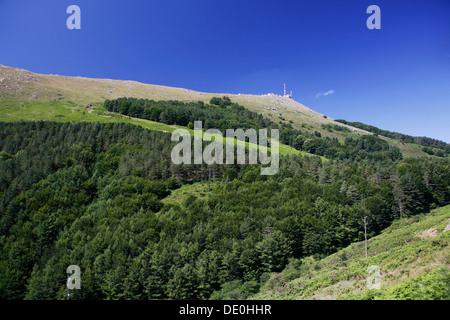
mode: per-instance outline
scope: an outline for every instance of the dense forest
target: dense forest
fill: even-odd
[[[351,122],[340,119],[335,120],[337,121],[358,128],[371,132],[378,136],[379,135],[394,139],[399,140],[404,143],[414,143],[422,146],[422,150],[428,154],[437,156],[444,157],[450,154],[450,145],[444,142],[439,140],[426,137],[416,137],[396,132],[392,132],[387,130],[383,130],[376,127],[359,122]]]
[[[268,273],[282,270],[291,261],[313,255],[321,258],[365,237],[362,217],[368,216],[368,236],[374,236],[399,217],[414,215],[450,203],[450,160],[443,158],[368,157],[372,149],[383,148],[376,137],[366,142],[348,139],[346,145],[354,149],[354,156],[330,157],[331,161],[323,161],[319,158],[297,155],[280,157],[280,171],[274,176],[261,176],[259,165],[232,165],[215,167],[204,165],[172,165],[169,154],[173,145],[168,133],[150,131],[133,125],[86,123],[21,122],[17,123],[0,123],[0,299],[66,299],[66,268],[70,265],[79,265],[82,273],[82,290],[73,290],[71,299],[205,299],[226,296],[228,288],[237,289],[244,298],[256,292]],[[193,193],[178,202],[161,201],[180,188],[188,187],[194,181],[206,181],[207,191],[202,197]],[[171,108],[178,111],[173,103],[141,102],[143,113],[154,105],[161,109],[161,114]],[[245,128],[261,125],[259,116],[245,126],[240,123],[235,125]],[[203,107],[221,109],[222,98],[210,104]],[[117,100],[110,106],[121,105],[125,101],[131,106],[135,100]],[[234,116],[226,112],[214,120],[219,121]],[[179,110],[192,106],[197,103],[179,103]],[[189,117],[185,121],[187,125],[194,119]],[[326,154],[331,147],[323,147]],[[200,114],[194,120],[203,120]]]
[[[209,105],[202,102],[160,101],[132,98],[121,98],[113,100],[106,100],[104,106],[108,111],[168,124],[175,124],[185,126],[192,129],[194,121],[202,121],[204,129],[219,129],[224,135],[226,129],[250,128],[257,129],[263,128],[280,130],[279,135],[280,142],[293,147],[296,149],[331,159],[360,159],[364,158],[380,160],[387,159],[395,160],[403,158],[400,150],[375,136],[369,135],[350,137],[342,144],[336,138],[324,137],[317,130],[313,133],[296,129],[288,122],[282,122],[276,123],[258,113],[253,112],[238,104],[231,101],[227,96],[211,98]],[[345,127],[336,125],[329,129],[338,130],[349,130]]]

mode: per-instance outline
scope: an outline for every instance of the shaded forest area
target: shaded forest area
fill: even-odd
[[[0,299],[66,299],[66,267],[77,264],[81,268],[82,290],[73,290],[71,299],[208,299],[229,288],[239,291],[241,297],[246,297],[258,291],[261,282],[271,272],[282,271],[289,261],[312,255],[323,257],[364,238],[363,217],[368,216],[368,236],[374,236],[396,219],[424,212],[450,203],[450,161],[446,159],[406,159],[376,158],[338,159],[322,162],[320,158],[297,155],[281,157],[279,173],[273,176],[260,176],[260,165],[209,167],[205,165],[176,166],[171,163],[170,152],[173,144],[168,133],[149,131],[140,127],[126,124],[22,122],[0,124]],[[187,183],[209,179],[210,191],[204,198],[191,194],[179,203],[161,202],[174,190]]]

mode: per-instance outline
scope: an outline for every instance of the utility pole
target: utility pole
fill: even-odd
[[[365,237],[365,254],[367,260],[368,257],[367,240],[367,217],[366,215],[363,219],[364,223]]]

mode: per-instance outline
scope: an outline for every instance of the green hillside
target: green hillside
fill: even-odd
[[[107,122],[120,121],[136,123],[135,119],[112,119],[95,117],[95,115],[83,115],[86,105],[100,106],[108,99],[116,99],[122,97],[130,97],[159,100],[200,101],[207,103],[214,97],[221,96],[227,96],[234,102],[261,114],[272,121],[290,124],[295,128],[309,134],[317,133],[324,137],[337,138],[342,144],[347,137],[357,137],[361,135],[373,133],[334,120],[310,109],[295,100],[273,94],[261,95],[213,93],[204,93],[181,88],[175,88],[141,83],[133,81],[112,80],[37,74],[24,70],[0,65],[0,112],[3,121],[34,120],[67,121],[92,121]],[[394,139],[383,137],[387,142],[400,150],[404,156],[430,156],[419,146],[414,144],[402,143]],[[171,131],[170,128],[158,126],[153,123],[145,123],[139,122],[137,124],[152,129]]]
[[[79,265],[83,275],[83,288],[72,293],[71,299],[176,299],[180,300],[235,299],[354,299],[378,298],[399,299],[415,298],[432,299],[447,298],[449,256],[448,242],[450,232],[442,232],[450,217],[450,162],[446,145],[424,149],[419,140],[402,140],[388,132],[381,137],[373,127],[358,128],[332,120],[288,98],[275,95],[239,95],[204,93],[127,81],[36,74],[0,65],[0,299],[64,299],[67,293],[65,269],[70,265]],[[201,120],[206,128],[280,129],[280,169],[272,176],[260,175],[261,164],[174,164],[170,156],[174,146],[170,133],[179,127],[193,133],[193,121]],[[383,285],[381,291],[364,290],[369,265],[380,266]],[[369,259],[365,260],[363,246],[364,232],[363,217],[368,217]],[[248,146],[248,142],[232,140]]]
[[[450,206],[435,209],[430,213],[402,219],[396,221],[379,235],[368,240],[368,259],[365,258],[364,242],[358,242],[323,259],[317,260],[311,257],[298,261],[293,261],[280,273],[272,274],[262,287],[260,292],[251,298],[258,299],[382,299],[386,300],[405,299],[450,299],[450,230],[444,232],[445,227],[450,225]],[[381,273],[381,289],[367,289],[367,279],[370,275],[367,271],[368,267],[374,265],[379,266]]]
[[[177,129],[186,129],[192,133],[194,131],[179,125],[170,125],[145,119],[141,119],[123,115],[107,111],[103,106],[93,106],[89,108],[83,107],[78,107],[74,105],[68,105],[58,102],[25,102],[13,100],[0,100],[0,112],[2,116],[2,121],[10,122],[25,121],[51,121],[77,123],[82,122],[115,123],[124,123],[136,125],[146,129],[165,132],[172,132]],[[279,146],[279,151],[281,155],[294,154],[308,154],[307,152],[303,152],[281,143]],[[224,145],[226,142],[227,137],[224,137]],[[249,146],[248,141],[244,145]]]

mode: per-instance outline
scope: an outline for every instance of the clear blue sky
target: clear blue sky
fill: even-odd
[[[0,0],[0,64],[26,69],[38,73],[134,80],[141,82],[186,88],[209,92],[264,94],[269,92],[282,93],[284,81],[293,92],[294,99],[315,110],[331,117],[363,122],[385,129],[413,135],[427,136],[450,142],[450,0],[314,0],[306,1],[184,0],[145,1],[41,0]],[[81,30],[68,30],[66,8],[72,4],[80,6],[82,15]],[[381,8],[381,30],[370,30],[366,28],[367,7],[374,4]]]

